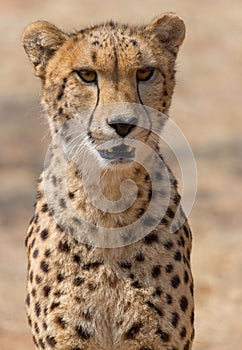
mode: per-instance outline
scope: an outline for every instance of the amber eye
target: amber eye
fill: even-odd
[[[86,83],[96,83],[97,79],[97,73],[93,70],[83,69],[81,70],[75,70],[75,72],[80,79]]]
[[[150,79],[153,75],[154,71],[154,68],[146,67],[148,68],[144,68],[137,70],[136,77],[137,75],[137,80],[140,81],[146,81]]]

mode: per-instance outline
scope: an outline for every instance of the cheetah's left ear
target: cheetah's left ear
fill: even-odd
[[[146,26],[145,30],[150,32],[157,36],[160,42],[164,43],[166,47],[176,54],[185,37],[185,25],[182,19],[178,16],[172,13],[165,13],[160,16],[155,18],[148,26]]]

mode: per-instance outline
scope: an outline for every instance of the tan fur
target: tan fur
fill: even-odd
[[[145,128],[137,127],[130,134],[132,138],[149,145],[150,153],[144,154],[144,159],[149,160],[152,171],[169,175],[168,183],[161,179],[153,187],[149,171],[136,161],[107,167],[102,166],[105,162],[94,152],[104,141],[121,139],[107,121],[114,111],[104,113],[97,106],[108,111],[108,105],[126,102],[141,105],[167,114],[176,80],[174,81],[176,56],[185,34],[184,22],[174,14],[164,14],[143,27],[106,23],[67,35],[47,22],[32,23],[23,34],[23,45],[35,69],[43,84],[42,105],[49,122],[53,142],[49,163],[40,178],[35,215],[31,221],[26,241],[29,260],[27,298],[26,300],[29,324],[31,326],[36,349],[57,350],[191,350],[194,335],[193,279],[190,271],[191,232],[179,205],[180,198],[177,191],[176,181],[168,167],[159,168],[152,155],[153,151],[160,155],[157,135],[153,132],[150,135]],[[133,224],[148,208],[152,191],[157,198],[164,196],[170,186],[169,207],[157,226],[144,238],[117,248],[94,247],[80,242],[81,227],[87,227],[92,223],[98,231],[99,227],[118,228]],[[138,194],[131,207],[120,213],[110,213],[95,206],[83,189],[87,158],[93,163],[94,170],[101,172],[100,189],[105,198],[116,202],[121,196],[120,187],[123,181],[131,180],[136,183]],[[76,115],[79,119],[84,111],[85,117],[81,117],[87,140],[81,153],[79,166],[68,159],[65,174],[58,168],[61,162],[59,134],[64,129],[70,128]],[[97,71],[98,84],[85,84],[75,72],[84,68]],[[136,71],[145,67],[155,67],[154,77],[148,82],[137,84]],[[82,223],[85,221],[87,226],[73,225],[72,209],[74,208]],[[184,224],[175,233],[172,233],[173,218],[177,211],[177,224],[183,220]],[[164,121],[157,116],[154,122],[161,130]],[[93,232],[84,232],[91,243],[95,236]],[[53,188],[48,198],[46,189],[49,183]],[[125,107],[127,113],[134,112],[135,106]],[[130,182],[130,196],[134,190]],[[95,183],[91,189],[95,193]],[[59,204],[54,206],[57,197]],[[92,142],[88,138],[91,134]]]

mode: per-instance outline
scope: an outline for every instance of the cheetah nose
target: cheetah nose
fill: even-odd
[[[133,116],[127,117],[125,117],[121,115],[115,115],[108,120],[108,125],[114,129],[118,135],[124,138],[126,136],[136,127],[137,121],[137,117]]]

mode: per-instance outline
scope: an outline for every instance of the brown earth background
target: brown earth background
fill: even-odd
[[[20,44],[20,36],[25,26],[36,19],[45,19],[58,25],[63,29],[71,30],[108,19],[120,20],[126,22],[144,24],[163,11],[175,11],[184,18],[187,26],[187,36],[179,56],[178,63],[177,86],[170,113],[173,119],[183,131],[191,145],[197,162],[198,174],[198,190],[196,200],[190,218],[194,234],[194,243],[192,257],[196,296],[196,338],[193,350],[242,350],[242,344],[242,193],[242,59],[242,0],[205,0],[201,1],[189,0],[125,0],[121,2],[108,0],[41,0],[0,0],[0,119],[0,295],[0,350],[27,350],[34,349],[26,320],[24,303],[25,291],[26,256],[23,242],[28,222],[33,212],[36,179],[41,170],[48,144],[47,127],[42,117],[39,105],[40,83],[33,75],[33,71]]]

